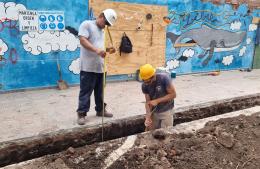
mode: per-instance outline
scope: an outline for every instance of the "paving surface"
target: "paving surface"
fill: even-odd
[[[62,129],[68,129],[78,127],[76,120],[77,116],[75,111],[77,107],[79,87],[72,87],[67,90],[61,91],[55,89],[51,89],[0,94],[0,117],[1,121],[0,126],[0,142],[15,139],[32,136]],[[229,71],[223,72],[218,76],[212,76],[201,74],[177,76],[173,81],[177,91],[176,108],[217,100],[225,99],[240,96],[257,93],[260,93],[260,69],[256,69],[251,72]],[[106,88],[106,101],[108,104],[108,109],[115,114],[113,118],[106,118],[105,121],[123,118],[131,116],[140,115],[145,113],[144,104],[144,97],[141,91],[141,83],[133,81],[129,82],[109,83]],[[101,124],[102,118],[95,116],[94,105],[94,101],[92,97],[91,111],[88,114],[86,125],[90,125]]]

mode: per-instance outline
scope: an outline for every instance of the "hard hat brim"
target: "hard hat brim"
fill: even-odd
[[[108,12],[107,14],[106,10],[104,10],[103,13],[107,22],[111,25],[108,26],[113,26],[114,25],[113,21],[112,23],[108,16]],[[116,13],[115,14],[116,16]]]
[[[106,19],[107,21],[110,25],[108,26],[113,26],[113,25],[110,21]]]

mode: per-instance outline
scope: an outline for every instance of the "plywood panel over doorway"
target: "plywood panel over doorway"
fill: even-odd
[[[90,6],[93,10],[95,16],[98,16],[101,11],[107,8],[111,8],[115,10],[118,14],[118,18],[117,22],[110,30],[115,48],[117,49],[117,53],[109,56],[107,60],[108,75],[131,74],[136,72],[136,71],[142,64],[149,63],[155,66],[164,66],[165,62],[166,33],[166,26],[163,21],[163,17],[168,15],[167,7],[163,6],[147,5],[133,4],[117,2],[110,2],[102,0],[89,0]],[[122,53],[121,57],[118,50],[120,45],[122,34],[125,32],[131,40],[133,45],[133,53],[127,54]],[[145,18],[148,13],[152,14],[152,19],[148,20]],[[109,38],[106,39],[107,46],[110,46]],[[140,30],[137,30],[138,24],[141,25]]]

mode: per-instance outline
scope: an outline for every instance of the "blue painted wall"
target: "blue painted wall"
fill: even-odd
[[[75,43],[79,43],[77,37],[69,32],[61,34],[56,33],[57,36],[46,33],[40,38],[41,34],[35,33],[32,35],[28,35],[28,32],[20,32],[19,27],[18,20],[14,18],[10,19],[11,14],[7,10],[5,15],[1,10],[2,9],[12,8],[16,9],[23,5],[27,10],[50,11],[65,11],[65,24],[77,30],[81,22],[88,18],[88,0],[57,0],[53,1],[45,0],[38,1],[32,0],[11,0],[5,1],[5,0],[0,3],[0,15],[1,19],[0,26],[0,57],[3,59],[0,59],[0,91],[4,91],[20,89],[45,87],[56,86],[58,78],[59,79],[56,62],[57,57],[59,57],[62,71],[63,78],[70,84],[79,84],[79,76],[74,74],[73,71],[78,71],[73,67],[77,67],[71,63],[77,63],[76,60],[79,56],[79,49]],[[51,47],[45,44],[44,37],[47,38],[46,42],[52,42]],[[35,36],[39,38],[37,41],[32,41],[35,39],[30,36]],[[60,39],[62,44],[54,43]],[[28,44],[24,40],[30,40]],[[30,47],[34,47],[33,51],[31,51]],[[8,2],[13,2],[16,4],[11,4]],[[42,43],[38,42],[42,39]],[[7,47],[8,49],[3,49]]]
[[[254,48],[254,44],[256,37],[256,25],[251,23],[253,16],[259,16],[259,10],[255,10],[248,14],[248,8],[246,4],[240,5],[238,9],[233,9],[231,5],[225,4],[219,5],[215,5],[210,2],[206,2],[204,3],[199,0],[156,0],[152,1],[144,0],[133,0],[129,1],[125,0],[114,0],[120,2],[125,2],[160,5],[167,5],[169,12],[168,17],[171,21],[167,28],[166,55],[166,65],[169,69],[174,70],[179,74],[195,73],[200,72],[205,72],[215,70],[226,70],[246,68],[251,68],[253,60]],[[175,49],[174,44],[196,42],[197,46],[176,48]]]
[[[247,14],[248,9],[246,5],[241,5],[236,11],[231,6],[226,4],[217,6],[211,3],[203,3],[199,0],[114,0],[134,3],[160,5],[168,6],[169,13],[168,16],[171,21],[167,28],[166,53],[166,67],[175,71],[179,74],[202,72],[214,70],[227,70],[245,68],[250,68],[252,64],[254,49],[254,44],[256,37],[256,25],[251,23],[253,16],[260,16],[260,10],[255,10]],[[0,2],[0,91],[56,86],[56,83],[59,78],[56,63],[57,56],[60,60],[63,78],[70,84],[79,84],[79,71],[78,67],[79,61],[78,37],[67,31],[60,33],[52,34],[47,32],[43,33],[36,33],[20,32],[17,18],[15,18],[9,11],[13,6],[15,9],[23,7],[29,10],[60,11],[65,11],[65,24],[77,30],[81,22],[88,18],[88,0],[58,0],[54,1],[44,0],[39,1],[27,0],[5,0]],[[191,40],[198,44],[192,47],[174,48],[175,43],[185,43]],[[130,78],[126,75],[109,77],[110,80]],[[226,37],[219,38],[218,32],[225,31]],[[238,39],[232,39],[242,32],[246,34]],[[197,34],[205,36],[206,38],[196,37]],[[3,12],[8,7],[7,13]],[[51,42],[51,47],[47,44]],[[204,64],[207,59],[208,63]],[[235,44],[238,40],[239,44]],[[221,47],[222,52],[219,51]]]

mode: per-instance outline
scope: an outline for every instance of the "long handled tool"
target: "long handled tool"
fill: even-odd
[[[111,35],[109,30],[107,26],[105,27],[104,36],[104,47],[106,50],[106,52],[109,52],[111,54],[115,52],[115,50],[113,46],[113,43]],[[105,100],[104,102],[105,96],[104,98],[105,94],[106,78],[106,56],[104,59],[104,63],[103,78],[103,97],[102,95],[103,102],[103,106],[102,121],[102,141],[104,141],[104,122],[105,106]],[[106,48],[106,32],[108,33],[109,37],[112,47],[113,48]]]
[[[106,58],[105,56],[104,62],[104,66],[103,81],[103,93],[102,97],[103,101],[103,105],[102,120],[102,143],[104,140],[104,121],[105,107],[105,100],[104,102],[105,97],[104,99],[105,94],[105,90],[106,78],[106,74],[105,76],[106,72]]]
[[[62,75],[59,61],[59,57],[56,53],[57,70],[58,68],[59,80],[57,81],[58,87],[58,89],[63,90],[68,88],[68,83],[67,85],[66,81],[62,80]]]

